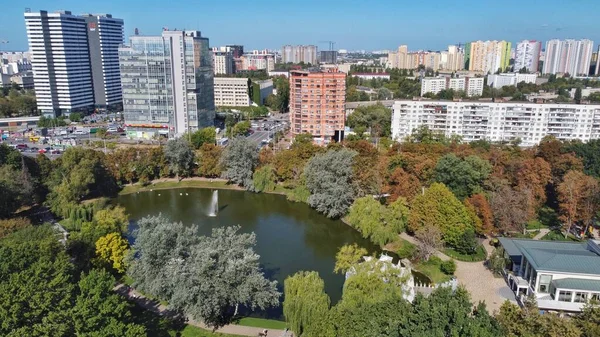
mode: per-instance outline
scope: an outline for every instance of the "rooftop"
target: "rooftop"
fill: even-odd
[[[511,256],[518,256],[523,255],[537,271],[549,271],[566,273],[589,274],[600,275],[600,256],[588,248],[589,242],[583,242],[580,243],[574,242],[548,241],[502,238],[498,238],[506,252]],[[592,241],[591,245],[598,244]]]

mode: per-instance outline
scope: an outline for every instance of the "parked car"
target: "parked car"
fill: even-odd
[[[29,152],[34,153],[39,151],[40,150],[36,147],[31,147],[30,149],[29,147]]]
[[[52,149],[51,151],[50,149],[50,154],[54,155],[58,155],[62,153],[61,152],[59,149]]]
[[[21,151],[22,151],[28,148],[27,144],[18,144],[14,147],[17,149]]]

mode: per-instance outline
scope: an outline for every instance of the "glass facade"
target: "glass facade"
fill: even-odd
[[[207,38],[201,38],[199,32],[181,32],[167,31],[157,37],[136,36],[130,37],[130,46],[119,48],[125,121],[127,128],[128,136],[135,138],[151,138],[157,135],[172,137],[195,131],[200,128],[213,125],[215,116],[212,67]]]

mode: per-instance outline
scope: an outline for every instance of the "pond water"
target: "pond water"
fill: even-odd
[[[161,213],[172,220],[188,225],[196,224],[200,235],[209,235],[214,227],[241,225],[241,232],[256,233],[256,251],[260,256],[261,264],[266,275],[269,279],[278,281],[280,290],[286,277],[302,270],[317,271],[325,283],[325,290],[334,305],[341,297],[344,275],[333,273],[335,255],[341,246],[348,244],[355,243],[365,248],[371,253],[380,251],[370,241],[363,239],[359,233],[339,220],[331,220],[320,214],[305,204],[289,202],[284,196],[264,193],[259,194],[232,190],[218,190],[218,215],[210,217],[213,191],[208,189],[184,188],[180,189],[160,190],[123,195],[117,198],[116,202],[125,207],[131,218],[134,229],[136,220],[149,215],[157,215]],[[277,309],[263,314],[268,317],[277,318],[281,316],[281,306]]]

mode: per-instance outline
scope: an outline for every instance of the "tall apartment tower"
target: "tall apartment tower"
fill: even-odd
[[[549,74],[568,73],[572,75],[588,75],[593,51],[593,41],[585,39],[583,40],[559,40],[556,39],[548,41],[546,45],[544,66],[543,67],[543,74]]]
[[[93,83],[95,102],[96,107],[107,108],[121,107],[122,103],[122,98],[119,65],[118,47],[124,43],[123,34],[123,20],[114,18],[109,14],[104,15],[88,14],[83,16],[87,24],[88,44],[90,56]]]
[[[533,40],[523,40],[517,44],[515,52],[514,65],[514,71],[517,72],[524,68],[531,73],[536,73],[538,70],[538,65],[540,56],[541,48],[541,42]]]
[[[91,111],[94,106],[94,90],[92,84],[92,74],[87,35],[87,27],[85,18],[73,15],[68,11],[63,11],[52,13],[45,11],[31,13],[29,12],[24,13],[29,44],[36,96],[38,109],[45,115],[53,116],[78,111]]]
[[[316,64],[318,60],[317,53],[317,47],[313,45],[298,45],[296,46],[286,45],[282,47],[282,63],[298,63],[302,62],[305,63]]]
[[[213,70],[215,75],[228,75],[234,73],[234,59],[233,52],[227,47],[221,47],[219,48],[215,47],[212,51]]]
[[[164,30],[161,36],[130,36],[130,46],[119,47],[119,58],[123,93],[124,115],[129,137],[138,138],[152,138],[156,136],[178,137],[188,132],[193,132],[201,128],[213,125],[215,116],[214,99],[214,86],[208,38],[201,37],[200,31],[172,31]]]
[[[331,141],[339,141],[343,139],[343,132],[345,125],[345,95],[346,87],[345,82],[346,74],[333,69],[329,71],[290,71],[290,113],[291,131],[293,135],[305,133],[312,135],[316,143],[325,144]]]
[[[469,43],[466,49],[465,58],[469,63],[468,70],[477,71],[484,73],[494,73],[499,69],[503,71],[508,68],[510,59],[511,43],[506,41],[495,41],[476,41]]]
[[[118,47],[123,41],[123,20],[114,18],[110,14],[77,16],[68,11],[51,12],[41,11],[33,13],[29,12],[24,13],[30,49],[32,53],[32,66],[38,109],[44,114],[53,116],[76,111],[91,111],[94,107],[107,108],[120,105],[122,101],[118,59]]]

